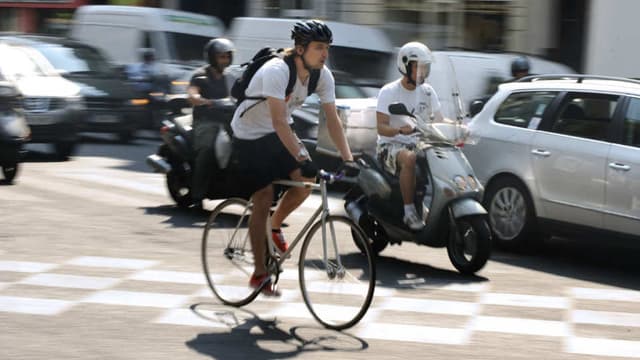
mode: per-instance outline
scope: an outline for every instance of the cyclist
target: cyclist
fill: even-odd
[[[195,156],[192,196],[196,209],[202,209],[202,201],[206,195],[212,172],[212,165],[215,161],[215,139],[219,126],[216,120],[216,114],[212,110],[214,100],[229,97],[229,85],[232,80],[224,71],[231,64],[235,45],[230,40],[223,38],[216,38],[209,41],[204,47],[204,57],[208,64],[197,70],[192,77],[188,89],[188,98],[193,107],[194,150]]]
[[[236,110],[231,124],[234,135],[234,151],[237,157],[238,169],[250,178],[248,189],[252,194],[253,208],[249,228],[255,264],[254,272],[249,285],[255,288],[270,280],[264,264],[266,245],[264,234],[274,191],[271,182],[277,179],[289,179],[297,181],[314,181],[317,170],[307,151],[290,127],[292,110],[301,107],[307,95],[311,70],[320,70],[316,92],[322,102],[321,106],[326,115],[329,133],[344,161],[354,161],[351,152],[342,130],[335,103],[335,88],[333,75],[325,65],[332,40],[332,32],[326,24],[318,20],[296,21],[291,32],[291,37],[294,41],[294,48],[285,50],[285,57],[293,57],[297,78],[292,93],[285,96],[289,78],[289,67],[283,59],[276,57],[263,64],[250,81],[245,93],[249,97],[265,97],[266,101],[248,99],[242,102]],[[279,252],[284,252],[289,248],[280,229],[285,218],[303,202],[312,190],[293,186],[286,191],[272,216],[271,226],[273,230],[271,237]],[[280,295],[269,282],[263,289],[265,295]]]
[[[377,154],[386,171],[399,177],[400,188],[404,205],[404,212],[403,221],[412,230],[417,231],[422,229],[425,225],[424,220],[419,217],[414,204],[416,155],[415,151],[416,137],[411,135],[415,132],[415,126],[408,117],[390,114],[388,108],[391,103],[400,102],[404,104],[408,110],[428,121],[437,122],[444,121],[439,100],[437,94],[433,88],[424,81],[429,74],[433,56],[427,46],[418,42],[409,42],[401,47],[397,59],[397,67],[403,77],[387,84],[379,91],[377,107],[377,129],[378,133]]]

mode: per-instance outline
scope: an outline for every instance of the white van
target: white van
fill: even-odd
[[[379,88],[386,80],[387,70],[393,58],[393,46],[390,40],[382,30],[371,27],[330,21],[325,21],[334,35],[327,66],[331,69],[341,71],[351,74],[355,82],[360,85],[368,85]],[[226,36],[233,41],[237,49],[234,58],[234,64],[241,64],[250,60],[258,50],[264,47],[281,48],[289,48],[294,46],[291,37],[291,29],[298,19],[260,18],[252,17],[238,17],[233,20]]]
[[[101,49],[114,61],[122,66],[140,61],[139,48],[154,48],[156,53],[156,59],[161,62],[176,65],[188,65],[192,66],[204,63],[203,54],[203,47],[210,39],[223,35],[225,30],[224,23],[216,17],[169,9],[129,6],[92,5],[80,7],[75,11],[69,37],[88,43]]]

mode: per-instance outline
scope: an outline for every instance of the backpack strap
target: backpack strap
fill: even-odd
[[[297,75],[297,71],[296,66],[294,61],[294,57],[295,56],[291,55],[289,56],[285,56],[283,59],[288,66],[289,68],[289,78],[285,93],[285,97],[289,96],[292,92],[295,85]]]
[[[308,88],[308,96],[314,93],[317,87],[321,71],[321,69],[316,69],[318,70],[312,70],[310,74],[310,76]]]

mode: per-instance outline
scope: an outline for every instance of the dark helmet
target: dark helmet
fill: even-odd
[[[529,62],[527,58],[523,56],[521,56],[514,59],[511,64],[511,70],[512,76],[516,77],[516,73],[524,72],[529,74],[530,66]]]
[[[216,66],[215,59],[214,55],[227,52],[231,53],[231,63],[233,60],[233,53],[235,49],[233,42],[225,38],[216,38],[209,41],[204,47],[203,53],[205,61],[209,62],[212,66]]]
[[[294,41],[295,45],[307,46],[311,41],[316,41],[328,43],[332,43],[332,33],[328,26],[324,22],[317,20],[307,20],[305,21],[299,21],[295,23],[291,32],[291,37]]]

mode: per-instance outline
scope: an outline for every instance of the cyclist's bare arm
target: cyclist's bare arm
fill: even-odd
[[[289,152],[298,161],[304,160],[298,157],[301,146],[299,140],[292,130],[287,120],[286,108],[286,104],[284,100],[273,97],[267,97],[267,102],[270,112],[274,128],[279,138]]]
[[[332,140],[341,154],[342,160],[347,161],[353,160],[353,157],[351,153],[350,148],[344,134],[340,118],[338,117],[336,106],[334,102],[329,103],[324,103],[321,105],[326,116],[327,120],[327,127]]]

